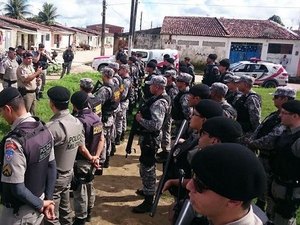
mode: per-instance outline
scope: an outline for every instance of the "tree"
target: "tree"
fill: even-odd
[[[31,5],[27,4],[27,0],[8,0],[8,2],[4,4],[3,11],[4,9],[5,15],[6,16],[11,17],[17,19],[25,19],[23,18],[27,15],[31,15],[31,14],[28,10],[30,6]]]
[[[280,17],[276,15],[271,16],[268,20],[271,20],[283,26],[284,26],[284,25]]]
[[[50,25],[55,23],[55,19],[60,16],[57,13],[57,7],[56,7],[52,4],[48,3],[44,3],[42,7],[44,8],[38,13],[37,19],[38,21],[47,25]]]

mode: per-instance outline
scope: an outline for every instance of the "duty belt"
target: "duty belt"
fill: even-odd
[[[26,204],[18,205],[17,205],[7,202],[2,202],[2,204],[7,208],[9,208],[13,209],[13,213],[15,214],[18,213],[20,207]]]
[[[9,84],[9,85],[13,84],[17,82],[17,80],[13,80],[13,81],[6,79],[3,80]]]

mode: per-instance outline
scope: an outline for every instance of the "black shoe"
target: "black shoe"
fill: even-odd
[[[96,168],[95,175],[97,175],[99,176],[103,175],[103,168],[98,168],[97,170]]]
[[[139,205],[133,208],[132,211],[134,213],[144,213],[151,212],[152,207],[153,203],[153,196],[147,196],[146,194],[145,199],[140,205]]]
[[[145,196],[145,195],[142,189],[137,189],[135,193],[140,196],[146,197]]]
[[[169,153],[168,151],[161,151],[161,152],[156,154],[155,157],[157,163],[163,163],[167,161]]]
[[[107,158],[105,162],[103,164],[103,168],[109,168],[109,158]]]
[[[111,143],[111,149],[110,156],[114,156],[114,155],[116,151],[116,145],[115,147],[116,144],[115,143]]]
[[[91,209],[88,209],[88,214],[86,220],[86,222],[91,222],[91,216],[92,218],[91,213]]]
[[[85,225],[85,223],[86,219],[82,219],[76,218],[75,219],[72,225]]]

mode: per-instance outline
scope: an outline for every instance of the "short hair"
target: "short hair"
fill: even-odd
[[[45,48],[45,45],[42,43],[41,42],[38,46],[38,48]]]
[[[14,98],[5,105],[7,105],[11,107],[14,111],[18,111],[19,110],[23,107],[25,107],[25,103],[23,97],[20,95]]]
[[[52,102],[56,109],[57,108],[59,110],[63,110],[68,109],[68,107],[69,103],[67,102],[62,102],[64,103],[58,102],[54,102],[54,101],[50,99],[51,103]]]

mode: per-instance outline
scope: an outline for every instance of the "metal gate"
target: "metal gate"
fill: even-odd
[[[256,57],[254,58],[259,58],[261,57],[262,43],[233,43],[235,42],[231,43],[230,56],[230,62],[232,63],[245,60],[249,60],[251,58]]]

